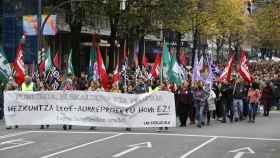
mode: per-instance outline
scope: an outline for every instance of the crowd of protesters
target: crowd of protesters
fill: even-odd
[[[128,69],[126,77],[121,77],[122,79],[116,84],[111,85],[110,89],[104,89],[99,80],[89,80],[87,74],[82,72],[79,78],[72,75],[64,76],[60,77],[61,84],[58,90],[77,90],[100,91],[106,91],[116,93],[127,93],[132,94],[151,93],[159,91],[169,91],[173,93],[175,97],[176,111],[181,127],[185,127],[189,125],[195,125],[200,128],[210,124],[212,120],[220,121],[221,123],[242,121],[246,120],[253,124],[258,111],[262,107],[264,112],[263,116],[269,116],[269,112],[272,106],[274,106],[280,109],[280,82],[279,63],[260,62],[258,63],[251,64],[250,71],[253,76],[254,80],[253,84],[249,84],[237,77],[229,81],[221,82],[217,80],[213,81],[213,86],[208,86],[201,82],[192,83],[190,73],[186,73],[187,75],[186,79],[178,86],[165,80],[155,79],[149,79],[150,77],[144,73],[139,77],[136,78],[133,70]],[[9,83],[5,86],[1,83],[1,105],[3,102],[3,93],[4,89],[9,90],[36,91],[42,91],[55,90],[44,81],[43,79],[26,76],[25,81],[19,88],[12,78]],[[64,125],[63,130],[71,129],[72,125]],[[2,106],[1,115],[1,119],[3,119],[3,105]],[[41,128],[50,127],[42,125]],[[95,127],[91,127],[90,129],[95,129]]]

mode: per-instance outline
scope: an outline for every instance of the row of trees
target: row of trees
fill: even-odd
[[[275,0],[261,8],[257,9],[256,13],[252,15],[246,14],[247,4],[242,0],[126,0],[126,10],[120,10],[120,0],[85,0],[81,1],[73,1],[64,5],[56,12],[66,15],[66,20],[70,27],[73,41],[72,45],[74,54],[73,59],[79,59],[80,44],[79,39],[82,26],[97,26],[93,22],[92,18],[99,16],[108,18],[110,22],[111,33],[110,42],[111,46],[109,51],[110,61],[113,57],[115,49],[115,39],[129,39],[126,41],[131,41],[130,45],[136,40],[143,41],[145,35],[152,34],[160,36],[161,32],[172,31],[177,33],[177,42],[180,43],[181,37],[186,33],[192,34],[192,55],[196,52],[204,53],[208,47],[207,42],[211,41],[215,43],[216,47],[217,60],[221,59],[224,54],[223,48],[227,47],[230,52],[239,52],[244,45],[267,51],[278,50],[279,52],[280,46],[279,42],[280,36],[280,0]],[[45,6],[45,12],[49,12],[53,7],[70,0],[63,0],[59,1],[53,0],[49,0]],[[75,60],[74,63],[77,67],[77,72],[79,72],[79,60]],[[177,50],[180,51],[180,46],[178,43]],[[114,68],[111,62],[110,67]]]

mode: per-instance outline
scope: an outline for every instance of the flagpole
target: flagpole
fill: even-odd
[[[142,67],[144,67],[145,53],[146,55],[145,46],[145,39],[144,37],[143,44],[143,50],[142,63]]]
[[[162,50],[161,59],[160,72],[160,81],[162,85],[163,82],[163,66],[164,56],[164,52],[165,38],[163,38],[163,43]]]
[[[120,51],[120,47],[118,43],[118,47],[117,45],[118,49],[117,58],[117,64],[119,64],[119,59]]]

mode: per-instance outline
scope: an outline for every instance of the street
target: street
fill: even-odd
[[[39,130],[39,127],[31,126],[19,127],[19,129],[6,130],[3,122],[1,122],[0,131],[0,152],[1,158],[94,158],[108,158],[112,157],[129,158],[223,158],[279,158],[280,152],[280,128],[279,124],[280,120],[280,113],[274,111],[269,118],[258,116],[255,125],[246,121],[235,123],[222,124],[212,120],[212,125],[199,129],[194,126],[189,126],[186,128],[173,128],[163,132],[157,132],[157,128],[143,129],[134,129],[130,132],[126,132],[124,129],[108,128],[97,128],[97,130],[91,131],[84,127],[73,127],[74,129],[70,131],[63,131],[60,126],[52,127],[47,130]]]

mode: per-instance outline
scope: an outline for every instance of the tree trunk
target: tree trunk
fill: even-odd
[[[181,45],[181,33],[179,32],[177,32],[177,49],[176,47],[177,51],[177,55],[176,53],[177,58],[177,62],[178,60],[180,55]]]
[[[72,59],[73,65],[75,72],[76,75],[79,76],[80,76],[81,69],[80,60],[80,37],[81,29],[82,25],[80,24],[71,24],[70,27],[71,31],[71,35],[72,51],[73,54]]]
[[[115,44],[118,28],[118,23],[119,17],[118,16],[114,17],[110,17],[111,34],[110,37],[110,48],[108,53],[109,57],[109,62],[110,60],[109,65],[108,72],[112,72],[114,68],[115,64],[114,66],[114,61],[116,58],[116,56],[114,60],[114,55],[116,55],[115,52],[116,54],[116,49]]]
[[[192,56],[192,68],[194,66],[195,54],[197,49],[198,41],[198,32],[196,29],[193,34],[193,41]]]

